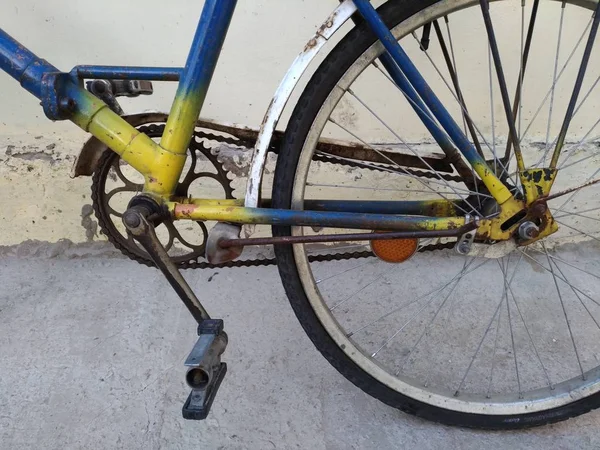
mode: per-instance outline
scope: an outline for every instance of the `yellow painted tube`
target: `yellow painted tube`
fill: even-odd
[[[389,214],[370,214],[318,211],[281,210],[265,208],[250,208],[227,205],[220,205],[202,200],[193,200],[187,203],[168,202],[165,205],[175,220],[214,221],[247,224],[293,225],[302,226],[316,226],[338,228],[349,228],[371,230],[375,229],[382,230],[414,231],[419,230],[443,230],[456,229],[466,224],[465,217],[432,217],[393,215]]]
[[[72,95],[77,99],[77,111],[72,119],[74,123],[90,133],[118,154],[125,161],[144,176],[146,181],[144,192],[163,198],[167,198],[171,196],[175,189],[186,159],[186,154],[175,154],[162,148],[150,138],[133,127],[100,100],[83,89],[74,86]]]

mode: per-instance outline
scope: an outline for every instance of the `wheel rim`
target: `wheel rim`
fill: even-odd
[[[561,333],[558,346],[567,353],[569,341],[577,342],[569,318],[569,308],[565,307],[566,291],[571,290],[570,299],[581,304],[589,314],[589,318],[600,318],[600,309],[593,311],[591,301],[597,301],[595,297],[572,282],[575,273],[586,281],[595,280],[594,288],[599,279],[600,268],[590,265],[578,267],[572,255],[552,251],[564,247],[559,240],[564,238],[558,235],[524,253],[519,252],[497,261],[466,260],[461,258],[457,271],[451,272],[457,268],[455,259],[460,257],[448,252],[439,256],[423,256],[397,266],[384,265],[390,270],[372,271],[352,290],[347,288],[346,295],[333,300],[325,297],[325,282],[335,282],[346,285],[359,272],[364,272],[371,263],[350,262],[333,273],[308,262],[308,255],[312,250],[307,246],[294,245],[294,256],[305,292],[314,311],[328,333],[352,361],[378,381],[398,392],[425,403],[460,412],[493,415],[508,415],[538,412],[560,407],[600,391],[599,367],[590,367],[589,360],[583,361],[582,350],[575,345],[569,356],[580,369],[574,376],[559,379],[555,361],[551,364],[545,360],[544,352],[552,352],[553,348],[548,342],[540,343],[538,337],[542,335],[531,323],[531,304],[521,304],[522,292],[512,293],[530,281],[530,285],[543,284],[543,290],[535,298],[538,307],[545,307],[539,300],[547,298],[551,288],[560,301],[553,306],[565,311],[567,338]],[[435,386],[432,379],[417,378],[404,371],[404,363],[416,355],[415,348],[423,344],[422,334],[429,338],[434,331],[432,326],[448,301],[463,291],[446,283],[461,273],[463,277],[454,279],[457,286],[468,276],[477,276],[479,270],[494,263],[501,277],[494,280],[506,299],[499,302],[494,290],[495,301],[487,305],[491,312],[498,308],[496,314],[483,320],[484,341],[480,341],[481,333],[471,343],[470,351],[477,351],[474,358],[462,359],[464,378],[460,375],[455,386]],[[342,309],[350,309],[350,304],[362,295],[367,294],[370,288],[380,286],[384,281],[388,282],[393,271],[401,276],[403,270],[412,275],[419,274],[422,267],[428,267],[427,263],[436,264],[436,276],[424,279],[419,284],[430,284],[432,289],[417,291],[412,302],[405,300],[403,304],[395,304],[395,308],[415,306],[416,310],[411,313],[417,317],[421,306],[433,305],[429,317],[421,322],[423,330],[413,335],[400,374],[391,369],[389,359],[379,359],[391,346],[396,338],[407,332],[400,320],[386,335],[373,337],[371,344],[379,342],[369,349],[357,335],[369,328],[369,320],[358,323],[346,313],[339,314]],[[308,190],[315,189],[327,190],[339,186],[334,183],[318,186],[310,179],[311,160],[317,141],[327,124],[330,115],[348,94],[348,90],[367,68],[372,68],[370,63],[380,51],[380,46],[376,44],[362,58],[362,63],[355,64],[337,84],[338,88],[328,98],[314,123],[301,155],[294,183],[292,198],[292,208],[301,209]],[[507,389],[501,390],[502,380],[494,380],[494,364],[506,365],[507,361],[497,358],[498,344],[490,344],[495,330],[497,336],[502,334],[501,320],[505,320],[504,327],[510,329],[509,341],[513,341],[509,348],[513,350],[508,362],[514,364],[518,387],[512,393]],[[398,26],[393,31],[395,36],[409,38],[411,29],[419,30],[423,24],[435,18],[461,10],[477,3],[472,1],[455,1],[450,8],[446,2],[438,3],[424,10]],[[511,327],[516,326],[520,319],[522,329],[516,340],[529,339],[530,348],[519,356],[532,356],[539,365],[540,378],[549,380],[546,384],[531,388],[522,378],[529,374],[527,369],[523,370],[523,362],[519,359],[518,346],[514,342],[517,333]],[[493,346],[493,356],[491,360],[491,388],[477,393],[469,393],[470,377],[483,376],[483,371],[477,371],[475,362],[480,350],[489,344]],[[581,146],[574,143],[571,149],[559,163],[564,179],[574,176],[574,170],[580,168],[589,154],[576,155]],[[566,236],[571,245],[587,245],[597,239],[584,228],[584,234]],[[568,197],[557,199],[548,205],[554,211],[558,210],[557,219],[561,219],[560,213],[565,214],[564,202]],[[569,210],[570,219],[577,216],[589,221],[588,215],[597,213],[596,209],[588,208],[577,212]],[[455,186],[446,187],[450,196],[466,197],[465,191]],[[562,216],[562,229],[582,232],[581,227],[571,224]],[[426,291],[434,292],[441,286],[445,287],[438,292],[443,294],[438,299],[430,300]],[[301,227],[292,227],[292,235],[302,235],[307,231]],[[591,9],[596,6],[594,2],[570,2]],[[544,283],[533,279],[536,273],[534,267],[547,279]],[[438,273],[447,275],[446,281],[435,284]],[[366,107],[352,87],[352,95],[359,104]],[[449,337],[460,341],[461,334],[449,332]],[[388,313],[379,310],[380,314],[371,317],[376,319]],[[487,290],[479,290],[477,294],[484,297]],[[340,128],[340,119],[331,122]],[[594,259],[593,247],[587,256]],[[343,131],[357,139],[346,127]],[[580,165],[574,164],[570,172],[568,165],[576,161]],[[539,159],[540,154],[532,154],[533,159]],[[483,195],[478,195],[475,200],[484,200]],[[548,138],[543,153],[552,139]],[[584,132],[583,142],[590,136]],[[436,365],[443,364],[443,360],[437,360]],[[495,135],[488,139],[495,143]],[[541,7],[551,2],[541,2]],[[384,266],[383,261],[374,264]],[[448,361],[449,371],[453,363]],[[534,160],[529,165],[536,167]],[[497,131],[491,126],[493,135]],[[559,66],[553,76],[559,73]],[[552,137],[552,130],[546,134]],[[527,131],[524,124],[521,130]],[[427,261],[433,257],[436,261]],[[445,322],[451,331],[449,322]],[[521,374],[516,374],[521,368]],[[511,170],[507,164],[507,171]]]

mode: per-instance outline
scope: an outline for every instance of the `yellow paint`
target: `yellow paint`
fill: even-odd
[[[542,169],[532,169],[521,171],[520,176],[521,182],[525,190],[527,205],[529,205],[539,198],[544,197],[549,195],[558,171],[555,169],[540,168]],[[536,176],[539,177],[539,181],[534,181]]]
[[[239,206],[224,205],[220,205],[216,202],[202,199],[192,199],[185,203],[167,202],[166,205],[172,217],[176,220],[215,221],[219,221],[237,223],[256,223],[256,216],[252,218],[255,208],[247,208]]]
[[[171,108],[162,138],[160,143],[161,147],[170,151],[176,154],[186,154],[195,126],[200,108],[199,103],[200,99],[193,95],[191,96],[177,96]]]
[[[177,220],[210,221],[215,221],[246,224],[270,224],[276,222],[267,217],[267,210],[256,208],[248,208],[240,206],[233,206],[235,201],[223,201],[200,199],[187,199],[182,202],[166,202],[165,205],[173,218]],[[434,219],[423,217],[419,224],[411,229],[430,230],[428,231],[455,229],[465,225],[465,217],[443,217]],[[416,216],[406,216],[412,219]]]
[[[175,190],[186,159],[186,153],[178,154],[170,152],[162,148],[150,138],[136,129],[115,113],[103,102],[86,91],[79,88],[76,92],[78,109],[72,120],[76,124],[96,137],[119,155],[145,178],[144,192],[160,198],[169,198]]]
[[[186,198],[172,198],[173,203],[188,205],[193,205],[202,207],[207,206],[244,206],[244,199],[208,199]]]
[[[477,230],[477,238],[481,240],[493,240],[497,241],[511,239],[515,230],[518,226],[518,223],[506,230],[502,230],[502,225],[517,214],[525,209],[525,202],[512,198],[500,205],[500,211],[499,215],[491,219],[481,220],[480,224]]]
[[[499,205],[501,205],[514,198],[509,190],[494,173],[492,173],[486,165],[475,164],[473,167],[475,171],[480,177],[482,181]]]

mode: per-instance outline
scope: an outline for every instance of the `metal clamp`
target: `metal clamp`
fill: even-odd
[[[118,97],[136,97],[140,95],[150,95],[154,92],[152,82],[140,80],[118,80],[96,79],[86,82],[86,89],[91,93],[105,102],[112,110],[118,114],[123,115],[124,111],[116,99]]]
[[[459,254],[463,255],[467,255],[470,251],[474,241],[476,234],[476,228],[462,235],[457,242],[455,249]],[[467,214],[465,217],[465,224],[467,224],[475,222],[476,224],[479,222],[479,218]]]

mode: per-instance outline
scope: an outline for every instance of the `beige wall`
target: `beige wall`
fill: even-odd
[[[78,64],[183,65],[202,5],[202,0],[175,0],[168,2],[153,0],[76,0],[2,0],[0,4],[0,24],[7,32],[64,71]],[[258,125],[274,91],[293,59],[312,34],[337,4],[337,0],[245,0],[239,2],[217,71],[202,116],[233,122]],[[453,27],[457,59],[465,92],[475,96],[469,103],[475,117],[489,116],[486,94],[488,84],[484,29],[475,7],[472,16],[465,12],[462,21]],[[543,79],[541,83],[529,83],[526,91],[531,98],[542,98],[547,87],[546,78],[552,75],[554,51],[561,3],[556,2],[550,7],[541,7],[529,70],[530,77]],[[20,90],[12,79],[0,72],[0,125],[23,128],[49,127],[36,99]],[[511,86],[518,72],[519,54],[515,17],[520,17],[520,0],[508,0],[494,10],[494,17],[507,75]],[[125,103],[130,111],[149,109],[168,110],[174,91],[173,84],[155,83],[156,95]],[[567,13],[563,33],[563,59],[589,20],[589,13],[570,8]],[[415,45],[408,44],[408,49],[427,76],[435,75],[424,56]],[[408,130],[421,129],[413,113],[402,114]],[[500,123],[504,113],[496,91],[495,111]],[[559,89],[557,101],[568,102],[569,89]],[[437,93],[443,97],[447,90],[443,83],[433,81]],[[591,72],[600,65],[597,57],[592,62]],[[61,124],[61,130],[72,133],[72,127]],[[477,42],[481,43],[481,53],[472,50]],[[480,126],[488,130],[491,125],[485,120]],[[504,42],[516,43],[516,48],[508,47]],[[417,140],[426,135],[414,135],[412,139]],[[540,120],[539,133],[545,128]]]
[[[0,4],[0,23],[4,29],[32,50],[65,71],[77,64],[170,65],[180,66],[184,64],[202,6],[202,0],[175,0],[170,2],[151,0],[76,0],[2,0]],[[288,67],[317,27],[337,5],[335,0],[244,0],[239,2],[203,115],[214,118],[245,123],[259,123],[273,93]],[[35,98],[21,91],[13,80],[0,72],[0,123],[27,127],[39,124],[45,125],[44,118]],[[168,109],[173,93],[174,85],[156,84],[157,95],[135,100],[135,109]]]
[[[31,49],[64,71],[77,64],[183,65],[202,6],[202,0],[42,0],[0,0],[0,26]],[[36,99],[20,89],[14,80],[0,72],[0,224],[0,245],[14,244],[27,239],[54,241],[66,237],[76,242],[98,239],[90,213],[89,179],[69,179],[69,169],[86,136],[71,124],[47,122]],[[337,4],[337,0],[240,0],[202,116],[230,122],[258,125],[280,80],[300,49]],[[491,127],[484,30],[478,17],[476,26],[467,15],[453,29],[456,54],[463,86],[472,113],[489,139]],[[553,9],[542,9],[530,64],[533,82],[526,87],[529,98],[542,98],[552,74],[557,29],[560,15],[560,2],[553,2]],[[518,48],[509,48],[506,43],[518,33],[513,19],[520,14],[520,0],[509,0],[493,12],[502,51],[508,55],[504,65],[512,84],[518,71]],[[156,83],[155,95],[123,102],[128,113],[150,109],[168,111],[175,88],[174,84]],[[563,59],[589,21],[589,13],[569,9],[565,20]],[[406,137],[415,143],[428,138],[413,113],[388,108]],[[372,118],[363,120],[358,106],[343,103],[341,113],[354,123],[370,125]],[[364,95],[378,97],[397,108],[399,102],[381,92],[379,84],[365,87]],[[430,68],[425,74],[443,99],[449,100],[447,89]],[[406,47],[421,69],[428,67],[428,61],[413,42]],[[593,123],[597,117],[596,102],[590,102],[579,114]],[[591,62],[589,84],[600,72],[600,61],[597,54]],[[495,118],[499,126],[503,121],[503,109],[496,89]],[[561,88],[557,93],[557,105],[566,105],[571,90]],[[537,139],[545,133],[545,121],[538,121],[530,136]],[[469,51],[478,44],[482,53]],[[527,104],[526,113],[531,113],[532,101]],[[503,132],[500,127],[496,131],[501,138]]]

